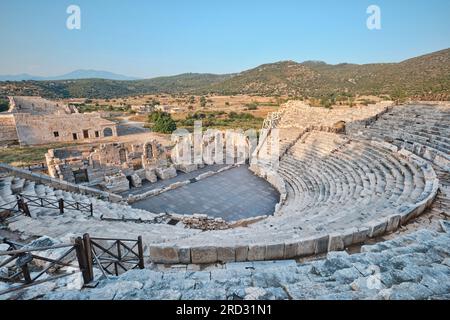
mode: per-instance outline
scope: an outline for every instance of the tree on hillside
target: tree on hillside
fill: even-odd
[[[200,105],[202,108],[206,107],[207,101],[205,97],[203,95],[200,99]]]
[[[169,134],[176,130],[177,129],[175,121],[174,121],[169,113],[158,111],[154,111],[156,112],[152,112],[149,116],[149,120],[148,121],[152,124],[152,128],[154,132],[164,133]]]

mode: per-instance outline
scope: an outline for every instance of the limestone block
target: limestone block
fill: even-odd
[[[392,232],[398,229],[401,219],[401,215],[397,215],[399,214],[395,215],[390,215],[392,216],[388,217],[388,221],[387,225],[386,230],[387,233]]]
[[[159,263],[175,264],[180,262],[180,261],[177,248],[173,247],[155,246],[151,246],[150,249],[150,258],[152,262]]]
[[[344,249],[345,248],[342,234],[337,233],[335,234],[330,234],[329,242],[328,247],[328,252],[336,251],[340,251]]]
[[[375,238],[380,236],[384,234],[386,230],[387,224],[387,219],[382,219],[384,220],[375,221],[369,224],[369,237],[371,238]]]
[[[217,254],[218,258],[217,258],[219,262],[232,262],[236,261],[235,248],[233,247],[218,247],[217,250]]]
[[[406,206],[402,208],[401,209],[401,225],[405,225],[409,220],[415,216],[416,212],[416,208],[411,206]]]
[[[198,170],[198,165],[196,164],[180,164],[176,165],[176,170],[186,173],[189,173]]]
[[[179,262],[182,264],[190,264],[191,262],[191,252],[190,248],[182,247],[178,249]]]
[[[343,231],[341,235],[344,247],[345,248],[352,245],[353,243],[353,236],[354,234],[357,230],[357,228],[353,228]]]
[[[248,256],[248,261],[260,261],[264,260],[266,251],[266,246],[264,245],[249,245]]]
[[[267,245],[266,247],[265,260],[274,260],[283,259],[284,255],[284,243],[282,244],[275,244]]]
[[[142,186],[142,179],[138,176],[140,175],[134,174],[132,175],[131,176],[131,182],[132,186],[138,188]]]
[[[299,245],[297,241],[292,241],[294,242],[287,242],[284,244],[285,248],[284,253],[284,259],[292,259],[297,257],[298,255],[298,249]]]
[[[215,247],[210,247],[204,246],[206,247],[195,247],[191,248],[191,255],[192,263],[197,264],[204,264],[213,263],[217,262],[218,255],[217,252],[217,248]]]
[[[315,253],[315,239],[313,238],[309,238],[307,239],[303,239],[299,241],[297,251],[297,255],[298,257],[307,256],[311,255]]]
[[[363,228],[359,228],[354,232],[353,237],[353,244],[358,244],[362,243],[366,241],[369,235],[369,228],[365,227],[361,227]]]
[[[327,236],[323,236],[316,239],[315,246],[315,254],[318,254],[327,252],[328,248],[329,240],[329,235],[325,235]]]
[[[149,182],[154,183],[157,181],[157,176],[155,170],[156,169],[145,169],[145,177]]]
[[[235,248],[236,256],[236,262],[242,262],[247,261],[248,257],[248,250],[249,250],[248,246],[238,246]]]
[[[164,168],[156,168],[155,172],[156,172],[157,177],[161,179],[162,180],[167,180],[173,178],[177,176],[177,173],[175,167],[171,166],[172,167]]]

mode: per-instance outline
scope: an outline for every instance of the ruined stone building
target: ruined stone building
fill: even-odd
[[[99,114],[95,113],[87,114],[80,114],[76,108],[59,102],[55,102],[38,97],[16,97],[10,97],[10,107],[8,111],[0,114],[0,143],[12,143],[17,142],[21,145],[35,145],[59,142],[65,142],[83,140],[93,140],[110,136],[117,136],[117,129],[115,123],[101,118]]]
[[[163,179],[167,179],[175,177],[177,173],[166,149],[155,141],[151,141],[143,144],[123,143],[116,143],[102,144],[99,146],[81,146],[69,148],[57,149],[50,149],[46,155],[47,164],[50,176],[72,183],[93,185],[110,192],[122,192],[130,189],[130,187],[140,187],[143,181],[156,182],[158,178]]]

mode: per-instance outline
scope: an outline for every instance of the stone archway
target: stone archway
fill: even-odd
[[[105,137],[112,137],[113,135],[113,131],[112,129],[108,127],[107,129],[106,127],[103,131],[104,138]]]

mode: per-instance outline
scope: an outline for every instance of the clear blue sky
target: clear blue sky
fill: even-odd
[[[79,69],[91,69],[104,70],[132,76],[147,77],[193,72],[228,73],[241,71],[261,64],[283,60],[321,60],[331,63],[350,62],[354,63],[393,62],[450,47],[450,0],[322,0],[312,1],[290,0],[267,1],[263,0],[89,0],[0,0],[0,74],[30,73],[36,75],[56,75]],[[372,4],[380,5],[382,12],[382,31],[371,31],[366,28],[366,8]],[[80,5],[82,12],[82,29],[70,31],[66,27],[66,8],[71,4]]]

